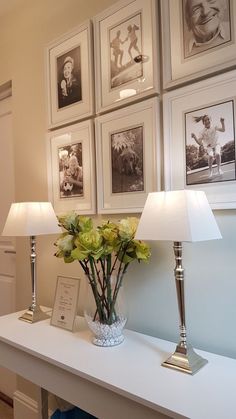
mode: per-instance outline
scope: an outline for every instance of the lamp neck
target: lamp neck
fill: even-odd
[[[35,263],[36,261],[36,237],[34,236],[30,236],[30,240],[31,252],[30,256],[31,260],[31,263]]]
[[[31,271],[32,289],[32,307],[33,309],[36,308],[37,304],[36,295],[37,297],[36,280],[36,237],[34,236],[30,236],[30,241],[31,251],[30,255],[31,265]]]
[[[175,259],[176,263],[175,270],[174,268],[175,278],[178,280],[184,280],[184,270],[182,266],[182,242],[174,242],[173,248],[174,250]]]
[[[185,348],[186,348],[187,344],[186,337],[186,333],[185,312],[184,289],[184,270],[182,266],[182,242],[174,242],[174,246],[173,246],[175,257],[176,265],[174,270],[176,287],[178,303],[179,314],[180,320],[180,327],[179,325],[180,333],[180,341],[179,345]]]

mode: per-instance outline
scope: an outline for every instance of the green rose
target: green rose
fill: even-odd
[[[104,247],[104,255],[107,255],[112,253],[112,252],[117,250],[119,243],[118,229],[116,224],[114,223],[106,222],[108,223],[104,223],[101,227],[98,227],[99,232],[102,237],[103,237]]]
[[[58,217],[59,223],[62,227],[70,233],[75,235],[81,231],[90,231],[93,227],[92,221],[90,217],[82,216],[80,216],[74,211],[71,212],[63,216]]]
[[[100,258],[102,256],[103,252],[103,239],[99,232],[95,230],[91,230],[87,232],[82,232],[75,238],[75,242],[74,242],[76,247],[72,252],[71,254],[74,259],[83,260],[89,257],[90,256],[94,258],[96,260]]]
[[[137,228],[139,220],[135,217],[129,217],[125,219],[123,219],[121,220],[118,225],[119,231],[119,235],[121,239],[122,240],[126,241],[131,240],[134,238]]]
[[[139,261],[141,260],[147,262],[149,259],[151,255],[151,253],[150,246],[144,242],[142,241],[134,240],[135,249],[136,257]]]
[[[73,236],[67,233],[62,233],[57,240],[55,244],[58,246],[60,252],[61,251],[64,253],[69,253],[73,250],[74,244],[73,245],[74,238]]]
[[[71,212],[67,214],[59,217],[58,216],[59,223],[61,226],[69,232],[75,233],[74,232],[78,230],[77,229],[79,222],[79,216],[75,212]]]
[[[58,250],[55,255],[56,257],[63,258],[66,263],[70,263],[74,261],[73,256],[72,258],[71,253],[74,247],[74,237],[66,232],[60,235],[55,244],[58,248]]]
[[[80,216],[79,219],[79,223],[80,231],[84,232],[88,232],[92,230],[93,228],[93,223],[91,218],[89,217],[84,216]]]
[[[118,259],[124,264],[128,264],[135,260],[142,261],[140,260],[147,262],[149,259],[151,254],[149,245],[141,241],[135,240],[131,240],[127,245],[123,244],[120,250],[118,255]]]

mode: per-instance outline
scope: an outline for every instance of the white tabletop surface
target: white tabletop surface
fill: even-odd
[[[50,319],[33,324],[29,324],[18,320],[19,312],[0,317],[0,343],[4,342],[14,347],[50,363],[128,398],[167,415],[177,418],[185,417],[195,419],[231,419],[236,418],[236,360],[201,351],[196,351],[210,362],[195,375],[191,376],[177,371],[161,367],[161,362],[167,358],[175,349],[175,344],[152,337],[128,330],[124,330],[125,340],[121,345],[108,348],[97,347],[91,343],[91,335],[82,319],[78,319],[77,331],[73,333],[50,325]]]

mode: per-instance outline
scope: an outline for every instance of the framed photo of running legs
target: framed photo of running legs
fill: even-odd
[[[142,212],[142,210],[149,192],[160,190],[161,159],[160,142],[159,109],[159,102],[157,98],[153,98],[107,114],[96,118],[95,124],[96,130],[97,181],[97,199],[98,213],[123,213]]]
[[[219,209],[236,208],[236,170],[235,147],[236,136],[235,132],[236,90],[236,70],[230,72],[164,94],[163,100],[164,114],[164,136],[165,190],[192,189],[204,190],[213,209]]]
[[[78,27],[60,37],[49,44],[46,49],[47,83],[48,113],[48,127],[53,128],[67,124],[76,121],[87,118],[94,113],[94,100],[93,65],[92,42],[92,24],[89,20]]]
[[[164,89],[170,89],[207,76],[216,74],[235,67],[236,63],[236,4],[234,0],[208,0],[203,2],[199,0],[161,0],[162,49],[163,55],[163,85]]]
[[[155,0],[121,0],[94,17],[95,47],[96,107],[97,114],[123,106],[133,101],[149,96],[160,93],[160,88],[159,84],[160,72],[158,56],[160,52],[157,26],[158,18],[158,2]]]
[[[94,129],[92,120],[86,121],[53,131],[48,134],[47,141],[48,175],[48,183],[49,199],[52,203],[56,214],[62,214],[66,212],[74,210],[81,214],[96,214],[95,166],[94,143]]]

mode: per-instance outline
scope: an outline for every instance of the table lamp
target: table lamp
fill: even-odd
[[[180,190],[178,191],[173,191],[150,193],[147,198],[136,233],[135,239],[170,241],[175,242],[173,246],[176,264],[174,271],[178,303],[180,323],[180,340],[175,351],[162,365],[171,368],[190,374],[194,374],[208,362],[198,355],[194,350],[191,345],[187,343],[185,316],[184,287],[184,270],[182,266],[182,242],[195,242],[222,238],[221,234],[207,199],[205,193],[201,191],[189,190]]]
[[[58,221],[50,202],[21,202],[21,203],[12,203],[2,234],[4,236],[30,236],[31,256],[30,255],[31,264],[32,294],[32,303],[28,309],[19,319],[30,323],[34,323],[50,316],[43,312],[37,302],[37,291],[36,268],[36,237],[34,236],[40,235],[55,234],[62,231],[58,225]]]

